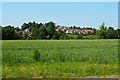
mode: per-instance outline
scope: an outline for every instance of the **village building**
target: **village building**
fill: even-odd
[[[67,34],[85,34],[83,35],[93,34],[95,32],[93,30],[87,29],[71,29],[64,27],[59,27],[55,30],[58,31],[60,30]]]

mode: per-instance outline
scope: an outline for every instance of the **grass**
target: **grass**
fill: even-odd
[[[83,35],[83,39],[98,39],[98,36],[96,35]],[[73,39],[77,39],[78,35],[76,34],[67,34],[68,38]]]
[[[106,40],[25,40],[27,41],[21,40],[8,40],[2,41],[2,59],[3,65],[2,67],[3,73],[2,77],[4,78],[8,77],[9,78],[34,78],[54,78],[81,77],[118,77],[118,40],[113,39],[110,39]],[[33,58],[34,52],[36,50],[38,50],[40,53],[40,60],[36,62]]]
[[[98,39],[98,36],[96,35],[87,35],[82,37],[85,39]]]

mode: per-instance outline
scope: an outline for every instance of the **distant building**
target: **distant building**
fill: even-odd
[[[61,26],[63,27],[59,27],[55,30],[58,31],[60,30],[67,34],[84,34],[88,35],[89,34],[93,34],[95,32],[93,30],[89,29],[72,29],[65,27]]]
[[[33,35],[32,34],[29,30],[28,28],[24,30],[24,33],[28,33],[29,36]]]

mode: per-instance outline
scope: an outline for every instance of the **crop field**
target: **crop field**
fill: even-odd
[[[103,77],[107,78],[114,77],[118,77],[118,40],[116,39],[99,40],[101,39],[98,40],[7,40],[1,41],[2,43],[2,77],[5,78],[69,78],[67,77],[72,78],[78,77],[76,78],[87,77]],[[38,50],[40,54],[39,61],[37,61],[33,58],[35,49],[36,50]]]

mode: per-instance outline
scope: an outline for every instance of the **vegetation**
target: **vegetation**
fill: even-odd
[[[89,36],[89,35],[77,34],[73,34],[76,36],[78,37],[76,37],[70,36],[63,31],[61,30],[56,31],[56,29],[59,27],[63,27],[61,26],[56,25],[58,26],[56,26],[54,22],[50,22],[43,24],[41,23],[39,24],[33,21],[34,22],[24,23],[21,27],[21,29],[18,27],[15,28],[14,26],[9,26],[11,25],[3,27],[1,25],[0,30],[2,29],[2,39],[5,40],[28,40],[32,39],[30,40],[43,39],[84,39],[88,38],[87,39],[91,39],[91,38],[90,36],[90,38],[88,37],[83,37],[85,36]],[[108,29],[105,25],[105,23],[103,23],[98,30],[94,28],[90,28],[86,27],[87,28],[82,28],[74,26],[69,27],[69,29],[85,29],[83,30],[88,29],[94,31],[94,33],[90,35],[95,35],[97,36],[95,37],[97,38],[92,38],[93,39],[99,38],[97,39],[120,39],[120,29],[116,29],[116,30],[112,27],[108,27]]]
[[[99,37],[98,36],[94,34],[95,35],[87,35],[83,36],[83,39],[98,39]]]
[[[40,59],[40,53],[37,49],[36,51],[35,49],[33,57],[36,61],[39,61]]]
[[[2,36],[2,66],[3,75],[1,76],[4,78],[52,78],[81,77],[118,77],[118,39],[120,39],[120,29],[114,29],[113,27],[109,27],[105,26],[105,23],[102,24],[98,30],[94,28],[82,28],[74,26],[68,27],[71,31],[76,29],[79,32],[74,32],[69,34],[65,33],[62,29],[58,29],[59,27],[63,28],[62,27],[57,25],[53,22],[49,22],[44,24],[40,23],[32,22],[28,22],[30,23],[25,23],[21,26],[21,30],[19,27],[10,26],[3,26],[5,27],[0,26],[0,33]],[[84,31],[88,29],[92,34],[84,34]],[[78,34],[81,29],[83,29],[83,34]],[[86,40],[88,39],[93,39],[91,40]],[[91,32],[93,31],[94,33]]]
[[[2,60],[3,64],[2,71],[2,77],[5,78],[53,78],[80,77],[118,77],[118,40],[111,39],[108,40],[15,40],[9,41],[11,40],[6,40],[2,41]],[[34,55],[34,59],[33,57]]]
[[[96,34],[86,35],[82,35],[70,34],[66,34],[68,40],[69,39],[98,39],[99,38]]]
[[[100,27],[100,28],[97,32],[98,37],[101,39],[118,39],[116,38],[120,39],[120,29],[114,30],[114,28],[113,27],[109,27],[108,30],[106,26],[105,28],[105,23],[103,23]]]

